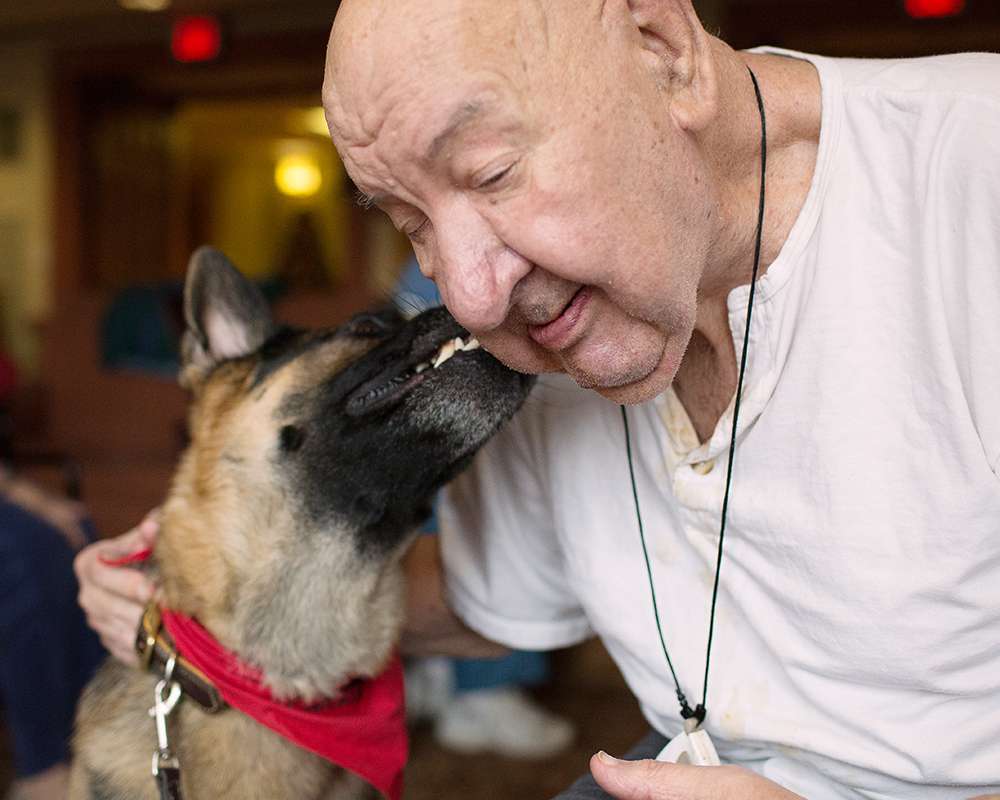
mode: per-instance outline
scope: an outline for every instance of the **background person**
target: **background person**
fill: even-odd
[[[88,628],[77,602],[78,587],[71,564],[78,549],[93,539],[93,529],[80,504],[55,495],[16,475],[0,460],[0,703],[14,749],[15,781],[7,796],[11,800],[63,800],[68,780],[69,745],[77,699],[105,654],[92,630]],[[0,352],[0,405],[14,387],[13,372]]]

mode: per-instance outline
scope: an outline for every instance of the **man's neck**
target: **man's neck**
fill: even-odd
[[[728,311],[725,304],[699,304],[696,326],[672,385],[676,394],[684,406],[701,443],[709,439],[735,392],[737,381],[737,366],[728,319]]]
[[[747,67],[753,69],[760,83],[767,119],[767,194],[758,277],[762,276],[779,254],[804,203],[811,183],[818,150],[821,110],[819,77],[809,62],[777,56],[734,52],[719,41],[716,45],[721,90],[719,122],[702,144],[714,167],[719,188],[720,228],[699,288],[698,312],[694,332],[673,384],[702,442],[709,438],[736,391],[737,363],[728,318],[728,295],[735,287],[749,283],[752,275],[760,189],[760,117]]]

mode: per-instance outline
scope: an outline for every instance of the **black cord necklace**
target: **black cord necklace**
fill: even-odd
[[[764,104],[757,79],[753,71],[748,67],[755,93],[761,124],[761,165],[758,213],[753,267],[749,293],[745,332],[736,392],[725,488],[723,501],[705,661],[702,700],[692,710],[683,691],[668,652],[663,633],[640,509],[635,477],[627,413],[625,406],[620,406],[624,429],[629,472],[639,531],[652,600],[655,623],[666,662],[676,687],[676,695],[680,704],[682,717],[686,720],[695,719],[699,725],[704,721],[707,711],[708,686],[715,618],[734,458],[743,384],[747,360],[752,311],[760,258],[765,202],[766,146],[766,126]]]

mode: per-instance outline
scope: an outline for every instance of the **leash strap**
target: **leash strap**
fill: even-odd
[[[179,767],[160,767],[156,779],[160,800],[183,800],[180,783],[180,772]]]

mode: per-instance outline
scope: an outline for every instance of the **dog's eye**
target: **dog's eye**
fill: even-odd
[[[305,433],[301,428],[291,425],[286,425],[281,428],[279,433],[281,449],[286,452],[296,452],[302,445],[305,438]]]
[[[390,319],[390,312],[381,313],[363,313],[356,316],[347,322],[343,329],[346,334],[360,338],[378,338],[392,333],[394,319]],[[396,313],[392,312],[391,316],[396,317]]]

